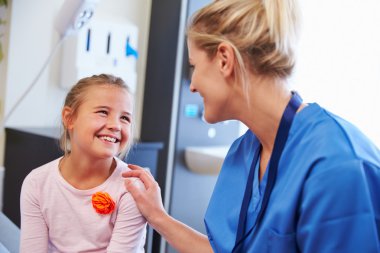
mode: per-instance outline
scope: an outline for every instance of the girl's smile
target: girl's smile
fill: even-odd
[[[79,107],[76,115],[74,115],[68,128],[71,133],[71,140],[72,150],[79,150],[91,157],[96,159],[101,158],[110,158],[120,153],[125,147],[130,137],[132,116],[132,99],[130,94],[121,88],[104,85],[89,88],[83,102]]]

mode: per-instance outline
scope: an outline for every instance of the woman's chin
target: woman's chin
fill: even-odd
[[[220,120],[218,120],[215,116],[205,115],[204,116],[204,121],[207,123],[212,124],[220,122]]]

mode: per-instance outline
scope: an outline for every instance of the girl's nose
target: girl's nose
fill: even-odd
[[[110,116],[107,122],[107,128],[108,128],[114,131],[120,131],[121,129],[121,124],[119,120],[119,118],[111,117]]]

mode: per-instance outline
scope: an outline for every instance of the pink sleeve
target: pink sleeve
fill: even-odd
[[[20,253],[32,252],[35,253],[46,253],[48,250],[48,230],[43,216],[41,212],[38,193],[38,187],[33,177],[33,174],[29,174],[24,181],[22,186],[21,193],[20,203],[21,219],[21,228],[20,249]]]
[[[110,243],[107,249],[107,252],[112,253],[120,252],[127,253],[137,253],[144,252],[144,248],[146,233],[146,220],[141,214],[136,205],[132,197],[128,192],[122,195],[120,200],[114,227]]]

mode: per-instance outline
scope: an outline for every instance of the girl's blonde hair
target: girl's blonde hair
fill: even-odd
[[[78,109],[83,102],[88,89],[92,87],[103,86],[111,86],[126,90],[132,96],[130,89],[122,79],[118,77],[108,74],[102,74],[98,75],[95,75],[81,79],[71,88],[67,95],[63,106],[71,108],[71,117],[75,117],[77,113]],[[68,155],[71,151],[70,144],[70,136],[67,128],[62,120],[62,125],[63,129],[59,143],[60,144],[60,148],[64,151],[64,155]],[[130,134],[126,146],[118,155],[120,158],[124,158],[128,153],[133,143],[134,121],[132,116]]]
[[[281,78],[286,78],[291,75],[293,69],[295,64],[295,51],[294,49],[298,34],[299,16],[296,0],[217,0],[212,3],[204,7],[194,14],[189,25],[187,33],[189,39],[199,48],[205,51],[210,58],[214,56],[220,43],[224,42],[231,45],[235,53],[236,59],[235,70],[236,80],[242,83],[247,90],[248,88],[245,80],[246,74],[248,69],[254,73],[268,77]]]

